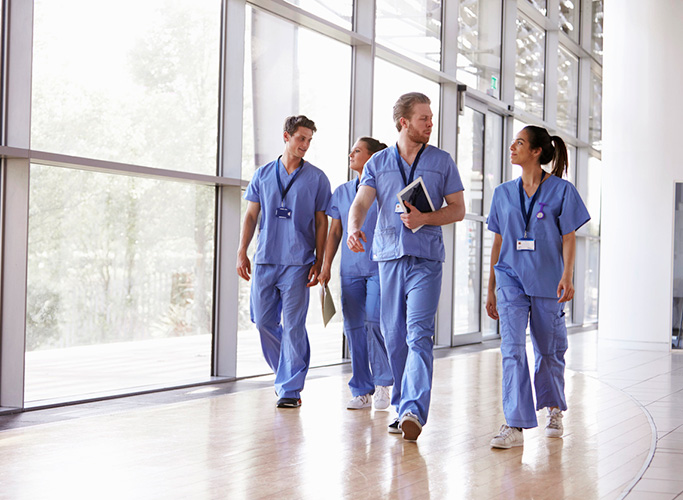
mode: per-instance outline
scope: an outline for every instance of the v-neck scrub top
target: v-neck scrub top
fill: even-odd
[[[360,184],[375,188],[378,206],[378,218],[372,246],[372,260],[377,261],[387,261],[410,256],[442,262],[446,260],[441,227],[426,225],[414,233],[404,225],[395,209],[398,200],[396,195],[406,186],[400,171],[396,157],[396,145],[375,153],[366,163]],[[420,158],[413,178],[422,177],[427,191],[436,210],[442,207],[445,196],[464,190],[459,173],[453,160],[448,152],[427,144]],[[401,166],[407,178],[411,168],[401,156]]]
[[[329,180],[323,171],[308,162],[288,174],[281,161],[276,160],[258,168],[247,188],[244,199],[261,204],[261,213],[257,247],[254,259],[255,264],[297,265],[309,265],[315,261],[315,212],[325,212],[331,196]],[[285,188],[297,171],[301,169],[285,198],[283,203],[276,176],[275,168],[278,168],[282,184]],[[278,218],[275,214],[277,208],[284,206],[292,210],[291,219]]]
[[[541,190],[533,207],[526,237],[535,240],[535,251],[520,251],[516,249],[517,240],[525,237],[525,223],[521,210],[519,190],[522,181],[521,177],[501,184],[494,190],[490,213],[487,220],[488,229],[502,236],[503,241],[498,262],[494,267],[497,287],[510,286],[521,287],[528,296],[557,298],[557,288],[564,269],[563,256],[563,236],[577,230],[590,220],[590,216],[574,184],[551,174],[540,186]],[[525,205],[528,211],[531,199],[522,188]],[[544,217],[539,219],[537,215],[542,209]]]

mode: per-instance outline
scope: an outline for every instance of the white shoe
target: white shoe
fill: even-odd
[[[422,425],[419,420],[418,417],[411,412],[406,412],[401,418],[399,426],[401,431],[402,431],[404,440],[415,441],[420,434],[422,429]]]
[[[375,386],[375,392],[373,397],[374,405],[375,409],[379,410],[383,410],[388,408],[390,404],[390,386]]]
[[[545,433],[546,437],[555,438],[562,437],[563,433],[563,427],[562,420],[563,416],[562,411],[557,408],[547,408],[547,418],[546,422]]]
[[[366,395],[357,396],[351,399],[347,404],[347,409],[353,410],[358,409],[366,408],[372,406],[371,394],[364,394]]]
[[[491,447],[496,448],[507,449],[514,447],[523,446],[523,432],[513,427],[503,424],[500,429],[499,434],[492,439],[490,443]]]

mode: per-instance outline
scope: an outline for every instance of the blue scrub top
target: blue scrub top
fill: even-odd
[[[375,188],[378,206],[378,218],[372,248],[372,257],[374,261],[385,261],[397,259],[406,256],[411,256],[444,262],[445,256],[441,227],[426,225],[414,233],[404,225],[395,209],[398,200],[396,195],[406,186],[400,173],[396,157],[396,145],[374,154],[366,163],[360,183]],[[434,206],[437,210],[443,206],[445,196],[464,190],[456,165],[449,153],[433,146],[427,144],[420,158],[414,176],[414,180],[421,176]],[[402,167],[407,178],[410,172],[410,166],[401,158]]]
[[[289,176],[281,161],[276,160],[258,168],[247,188],[244,199],[261,204],[261,213],[257,248],[254,258],[255,264],[300,265],[309,265],[315,261],[315,212],[326,210],[331,194],[329,181],[324,172],[306,161]],[[281,206],[281,196],[275,172],[278,167],[283,188],[287,186],[292,177],[301,169],[284,200],[284,206],[292,210],[291,219],[276,218],[276,209]]]
[[[356,253],[350,250],[346,243],[348,236],[348,215],[357,191],[356,187],[359,180],[355,179],[339,186],[334,192],[326,213],[332,218],[340,220],[343,228],[343,236],[341,242],[342,251],[341,252],[340,275],[345,276],[371,276],[379,274],[378,264],[372,261],[370,251],[377,219],[377,204],[373,203],[368,211],[367,215],[361,230],[366,234],[368,251]]]
[[[517,286],[523,288],[527,296],[557,298],[557,288],[564,269],[562,249],[562,236],[578,229],[590,220],[590,216],[574,185],[569,182],[551,174],[541,185],[541,190],[532,211],[526,238],[535,239],[535,251],[517,251],[516,246],[517,240],[524,237],[524,228],[525,224],[521,209],[519,194],[520,178],[500,184],[494,191],[490,213],[487,220],[488,229],[502,236],[503,241],[498,262],[495,266],[497,286]],[[529,209],[531,199],[523,190],[526,209]],[[540,203],[544,203],[543,209],[544,217],[540,220],[537,215],[541,209]]]

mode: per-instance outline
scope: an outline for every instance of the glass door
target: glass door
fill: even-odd
[[[459,119],[457,153],[457,164],[465,189],[466,218],[463,222],[456,224],[453,308],[453,329],[452,346],[478,342],[498,335],[497,322],[490,319],[486,314],[485,309],[493,234],[488,231],[485,223],[489,210],[493,189],[500,183],[503,164],[503,117],[489,110],[485,104],[470,99]]]

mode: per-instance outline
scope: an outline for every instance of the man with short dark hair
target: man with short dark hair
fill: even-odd
[[[309,288],[317,284],[322,263],[328,223],[325,211],[331,196],[330,183],[323,171],[303,160],[316,130],[315,123],[304,115],[287,117],[283,134],[285,145],[284,153],[277,159],[257,169],[244,196],[248,203],[237,258],[237,273],[245,280],[250,281],[251,264],[247,255],[247,249],[253,237],[260,213],[261,217],[251,292],[251,317],[259,332],[264,357],[275,374],[275,389],[278,396],[277,408],[298,408],[301,404],[300,393],[303,389],[310,360],[310,348],[305,323],[309,300]]]
[[[404,440],[417,440],[428,415],[432,383],[435,318],[441,287],[442,265],[446,255],[440,226],[462,220],[465,214],[463,187],[457,168],[450,154],[428,144],[433,124],[429,97],[419,93],[409,93],[400,97],[394,107],[394,118],[399,134],[397,145],[374,154],[366,164],[359,188],[349,214],[347,245],[355,252],[364,252],[365,235],[361,229],[368,209],[376,197],[378,204],[378,215],[372,247],[372,258],[379,262],[381,294],[381,327],[384,334],[394,381],[392,399],[399,416],[389,427],[389,433],[403,433]],[[400,205],[396,194],[419,177],[423,180],[427,192],[434,205],[434,211],[421,211],[407,201]]]

